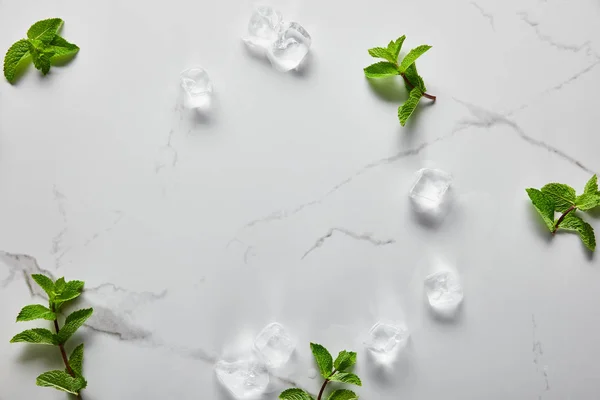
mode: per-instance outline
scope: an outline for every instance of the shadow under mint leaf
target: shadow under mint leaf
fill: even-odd
[[[371,88],[377,96],[381,98],[382,100],[400,105],[406,101],[408,97],[408,93],[401,77],[393,76],[394,77],[378,78],[366,78]]]

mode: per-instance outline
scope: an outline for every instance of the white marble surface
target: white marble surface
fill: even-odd
[[[24,326],[13,323],[21,305],[40,300],[24,279],[24,274],[40,270],[88,283],[83,302],[93,305],[97,313],[76,339],[86,341],[85,373],[89,382],[84,399],[227,399],[211,368],[218,357],[235,358],[262,327],[275,320],[285,324],[299,343],[294,362],[279,375],[316,393],[319,381],[310,377],[309,340],[322,343],[333,350],[352,349],[359,352],[358,370],[365,383],[358,391],[364,399],[597,399],[599,390],[600,265],[573,234],[548,239],[523,189],[559,180],[580,188],[600,168],[598,120],[600,76],[600,4],[599,0],[393,1],[290,0],[275,2],[289,19],[300,21],[313,36],[312,58],[303,73],[282,74],[249,55],[240,41],[252,6],[249,1],[174,0],[166,2],[141,1],[0,0],[0,49],[7,49],[36,20],[56,16],[66,19],[64,36],[82,48],[75,61],[43,78],[32,68],[16,86],[0,82],[0,371],[0,399],[65,399],[63,394],[33,384],[38,373],[61,365],[55,349],[7,343]],[[406,33],[406,47],[427,43],[435,47],[419,61],[419,69],[438,102],[430,107],[424,102],[406,129],[399,126],[395,111],[404,98],[382,99],[362,76],[362,68],[372,62],[365,50]],[[407,194],[417,169],[431,165],[453,173],[456,205],[439,227],[425,227],[413,218]],[[437,259],[452,263],[463,277],[465,301],[459,320],[443,324],[430,316],[423,299],[423,278]],[[387,375],[372,366],[361,342],[377,319],[405,318],[412,334],[406,353]],[[182,110],[177,73],[197,63],[205,67],[213,80],[217,104],[211,118],[198,118]],[[287,384],[276,381],[268,400]],[[599,219],[587,218],[598,231]]]

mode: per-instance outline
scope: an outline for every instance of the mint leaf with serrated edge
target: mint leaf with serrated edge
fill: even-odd
[[[302,389],[295,388],[291,388],[286,390],[279,395],[279,399],[284,400],[313,400],[313,397]]]
[[[369,66],[364,69],[365,76],[369,78],[381,78],[391,76],[399,75],[398,67],[394,63],[388,62],[379,62]]]
[[[592,227],[586,222],[576,215],[572,213],[566,215],[559,227],[566,230],[575,231],[578,233],[581,239],[584,244],[589,250],[594,251],[596,246],[594,231]]]
[[[555,210],[558,212],[563,212],[575,205],[576,195],[575,189],[565,184],[555,183],[549,183],[541,188],[542,193],[546,194],[547,196],[551,197],[554,202],[555,206]]]
[[[55,52],[51,60],[54,61],[62,60],[66,60],[71,57],[78,53],[79,49],[77,45],[70,43],[60,36],[56,35],[53,40],[49,44],[49,49]]]
[[[54,300],[57,304],[60,304],[74,299],[80,296],[82,292],[84,284],[82,281],[68,281],[65,285],[61,293],[57,295]]]
[[[349,352],[343,349],[338,355],[334,363],[334,368],[338,371],[344,371],[353,366],[356,362],[357,354],[354,352]]]
[[[408,67],[414,63],[419,57],[429,50],[433,46],[425,45],[421,45],[411,50],[404,58],[400,64],[399,70],[404,73]]]
[[[78,310],[72,313],[66,318],[65,323],[58,333],[58,341],[62,344],[66,342],[85,322],[92,314],[94,309],[90,308]]]
[[[584,190],[584,194],[594,194],[598,193],[598,187],[597,176],[595,173],[586,184]]]
[[[36,320],[37,319],[54,320],[56,317],[55,313],[46,307],[42,305],[37,304],[35,305],[29,305],[22,308],[18,315],[16,319],[17,322],[26,321]]]
[[[423,94],[419,88],[415,86],[411,91],[408,99],[403,105],[399,107],[398,111],[398,115],[401,125],[404,127],[408,119],[412,114],[416,108]]]
[[[555,205],[551,197],[548,196],[539,190],[534,188],[526,189],[528,195],[537,211],[550,231],[553,231],[554,227],[554,221]]]
[[[4,74],[9,83],[13,83],[21,71],[21,67],[24,63],[31,55],[29,51],[29,45],[27,40],[22,39],[12,45],[7,52],[4,59]]]
[[[331,374],[333,370],[333,360],[331,355],[327,349],[320,344],[310,343],[311,350],[321,374],[324,378],[328,378]]]
[[[423,93],[427,91],[423,80],[418,74],[417,70],[416,63],[414,63],[406,70],[405,75],[406,80],[404,81],[406,89],[410,92],[414,87],[418,87]],[[405,81],[408,80],[408,82]]]
[[[27,38],[32,39],[39,40],[43,42],[48,43],[53,39],[63,25],[63,20],[59,18],[53,18],[49,19],[43,20],[37,22],[30,27],[27,33]]]
[[[56,345],[58,341],[57,336],[47,329],[41,328],[34,328],[22,332],[14,336],[10,341],[12,343],[24,342],[29,343],[41,344]]]
[[[32,278],[46,293],[49,297],[51,301],[52,300],[54,296],[54,282],[49,278],[44,275],[38,274],[34,274],[33,273]]]
[[[55,294],[60,294],[64,289],[66,285],[66,282],[63,276],[55,281],[55,286],[54,291],[55,289]]]
[[[46,372],[38,376],[36,380],[36,385],[44,387],[50,387],[73,394],[77,394],[88,385],[84,378],[78,376],[74,378],[64,371],[58,370]]]
[[[359,386],[362,386],[362,383],[359,377],[352,373],[336,372],[330,376],[328,380],[338,382],[352,384]]]
[[[397,62],[403,43],[406,37],[407,36],[403,35],[395,41],[390,41],[387,48],[389,52],[393,55],[394,60],[392,61]]]
[[[329,396],[327,400],[356,400],[359,398],[357,394],[350,390],[343,389],[339,389],[332,392]]]
[[[84,344],[82,343],[73,350],[68,361],[71,368],[77,375],[82,375],[82,371],[84,352]]]
[[[369,54],[373,57],[377,58],[381,58],[391,62],[391,63],[395,63],[396,59],[393,54],[388,49],[388,48],[377,47],[368,50]]]
[[[584,211],[590,210],[600,205],[600,193],[584,193],[576,198],[575,203],[576,207],[581,210]]]

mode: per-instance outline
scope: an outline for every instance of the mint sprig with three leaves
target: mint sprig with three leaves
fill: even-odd
[[[36,382],[37,386],[50,387],[73,394],[81,399],[81,391],[87,386],[87,382],[82,373],[84,344],[79,344],[68,357],[64,346],[72,336],[86,321],[94,313],[92,308],[77,310],[66,317],[63,327],[59,328],[58,316],[64,304],[77,298],[83,290],[84,282],[75,280],[66,282],[64,278],[59,278],[55,282],[43,275],[35,274],[31,278],[47,293],[49,300],[48,307],[40,304],[29,305],[22,308],[17,317],[17,322],[40,319],[53,321],[54,333],[48,329],[42,328],[35,328],[23,331],[12,338],[11,343],[23,342],[30,343],[53,345],[59,348],[66,370],[56,370],[45,372],[37,377]]]
[[[325,379],[318,394],[317,400],[322,400],[325,390],[329,382],[335,382],[351,384],[362,386],[362,382],[358,376],[350,371],[356,362],[356,352],[341,351],[338,355],[335,361],[327,349],[320,344],[311,343],[310,346],[321,375]],[[314,400],[312,396],[304,390],[297,388],[292,388],[284,391],[279,395],[279,399],[284,400]],[[359,396],[350,390],[344,389],[336,389],[329,394],[326,400],[357,400]]]
[[[408,99],[398,110],[398,117],[403,127],[416,108],[421,98],[424,97],[435,101],[437,97],[426,93],[426,87],[422,78],[418,73],[415,61],[432,47],[428,45],[424,45],[418,46],[410,51],[402,60],[399,60],[399,55],[405,38],[405,34],[395,41],[391,41],[386,47],[377,47],[367,50],[372,57],[384,59],[386,61],[381,61],[364,68],[364,73],[367,78],[381,78],[400,75],[403,78],[405,86],[409,93]]]
[[[62,37],[58,33],[63,24],[63,20],[59,18],[52,18],[36,22],[30,27],[27,33],[27,39],[22,39],[13,44],[8,50],[4,59],[4,74],[7,80],[12,84],[17,79],[29,60],[32,60],[35,67],[45,75],[49,72],[52,64],[70,59],[79,51],[79,47],[67,41]]]
[[[600,193],[596,174],[585,185],[584,191],[581,195],[577,195],[575,189],[565,184],[557,183],[549,183],[540,189],[528,188],[526,190],[535,208],[552,234],[556,233],[558,229],[562,229],[577,232],[585,245],[589,250],[594,251],[596,246],[595,234],[593,228],[575,213],[578,211],[588,211],[596,207],[600,206]],[[555,213],[561,213],[559,217],[555,220]]]

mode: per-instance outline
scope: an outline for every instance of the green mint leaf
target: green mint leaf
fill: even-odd
[[[284,391],[279,395],[279,399],[284,400],[314,400],[312,396],[303,390],[301,389],[296,388],[292,388]]]
[[[545,194],[539,190],[532,188],[527,188],[526,191],[534,206],[546,225],[550,231],[554,231],[554,221],[555,205],[551,197]]]
[[[408,119],[412,114],[416,108],[423,94],[419,88],[415,87],[416,88],[412,89],[407,100],[403,105],[399,107],[398,111],[398,115],[401,125],[404,127]]]
[[[39,319],[52,320],[56,319],[56,314],[46,307],[38,304],[39,305],[29,305],[22,308],[17,317],[16,322],[29,321]]]
[[[70,43],[60,36],[56,35],[49,44],[48,48],[55,53],[54,54],[51,61],[65,61],[77,54],[80,48],[77,45]]]
[[[50,43],[57,33],[63,24],[63,20],[59,18],[52,18],[36,22],[30,27],[27,33],[27,37],[30,39],[39,40],[45,43]]]
[[[572,206],[575,205],[576,195],[575,189],[565,184],[555,183],[550,183],[541,188],[541,192],[550,197],[553,201],[555,205],[555,210],[558,212],[564,212]]]
[[[349,390],[343,389],[339,389],[341,390],[336,390],[332,392],[329,396],[327,400],[356,400],[359,398],[357,394]]]
[[[400,72],[403,73],[407,70],[409,66],[413,64],[418,58],[432,47],[428,45],[421,45],[411,50],[405,57],[402,61],[400,65]]]
[[[25,61],[30,57],[28,40],[22,39],[12,45],[7,52],[4,59],[4,75],[8,82],[13,83],[21,71]]]
[[[592,227],[578,216],[573,213],[567,214],[559,226],[559,228],[574,231],[576,231],[585,245],[589,250],[594,251],[596,246],[595,235]]]
[[[394,63],[388,62],[379,62],[364,68],[365,77],[370,78],[379,78],[391,76],[399,75],[398,67]]]
[[[58,334],[58,342],[63,345],[85,322],[92,314],[94,309],[88,308],[75,311],[68,316],[65,321],[65,325],[60,330]]]
[[[600,193],[596,192],[597,193],[593,193],[585,193],[577,197],[575,201],[575,204],[578,209],[585,211],[592,209],[600,205]]]
[[[331,355],[327,349],[321,345],[313,343],[310,344],[311,349],[322,376],[326,379],[330,376],[333,370],[333,360]]]
[[[598,187],[597,176],[596,174],[592,176],[592,177],[586,184],[584,190],[584,194],[595,194],[599,192]]]
[[[334,368],[338,371],[344,371],[353,366],[356,362],[357,354],[354,352],[349,352],[345,350],[339,353],[338,356],[334,362]]]
[[[61,293],[55,296],[54,301],[55,303],[60,304],[74,299],[80,296],[83,290],[84,282],[82,281],[68,281],[65,285]]]
[[[53,52],[37,45],[38,44],[31,43],[35,41],[30,41],[30,51],[32,58],[34,66],[39,70],[45,75],[49,72],[51,65],[51,58],[54,54]]]
[[[49,278],[43,275],[39,274],[32,274],[32,277],[35,282],[46,292],[50,299],[51,300],[53,299],[54,295],[54,282]]]
[[[379,58],[381,58],[391,62],[392,63],[396,63],[396,60],[393,55],[387,48],[378,47],[367,50],[372,57]]]
[[[16,335],[12,338],[10,342],[13,343],[24,342],[28,343],[45,344],[54,345],[58,344],[57,337],[52,332],[47,329],[39,328],[35,328],[28,330],[24,331]]]
[[[410,92],[412,88],[417,87],[424,93],[426,92],[426,88],[422,78],[418,74],[415,62],[405,71],[404,75],[410,83],[411,85],[408,84],[404,81],[406,89]]]
[[[68,361],[71,368],[75,373],[81,376],[82,375],[82,371],[84,352],[84,344],[82,343],[73,350],[70,356]]]
[[[46,372],[38,376],[36,380],[36,385],[44,387],[50,387],[73,394],[78,394],[81,390],[87,386],[87,383],[83,377],[73,377],[63,371],[55,370]]]
[[[393,62],[396,63],[404,41],[406,37],[407,36],[403,35],[395,41],[391,41],[388,45],[388,50],[393,56]]]
[[[362,386],[362,383],[359,377],[352,373],[336,372],[328,378],[330,379],[328,380],[332,381],[344,383],[353,384],[358,386]]]
[[[55,281],[55,288],[54,290],[56,295],[60,294],[64,289],[66,285],[66,283],[64,277],[61,277]]]

